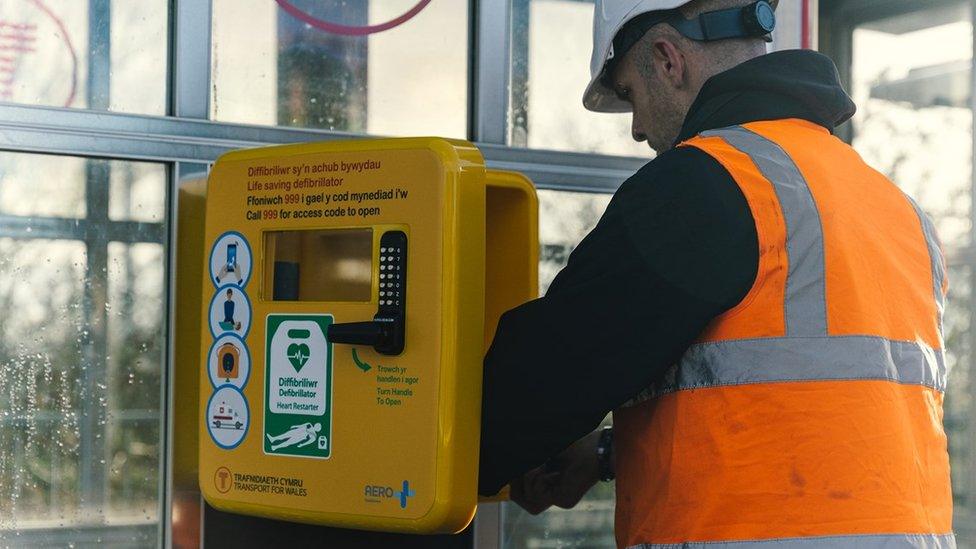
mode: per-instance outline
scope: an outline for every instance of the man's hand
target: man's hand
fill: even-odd
[[[559,481],[559,472],[547,472],[544,467],[539,467],[510,482],[510,499],[532,515],[537,515],[546,510],[554,504],[553,495],[554,487]]]
[[[597,430],[572,445],[545,466],[531,471],[511,483],[511,499],[531,514],[536,515],[554,505],[567,509],[574,507],[599,479],[599,468],[596,451],[601,432]]]

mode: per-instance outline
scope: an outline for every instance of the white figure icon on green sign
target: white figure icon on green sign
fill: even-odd
[[[280,448],[288,447],[292,446],[301,447],[307,446],[319,439],[319,448],[323,450],[328,441],[325,436],[317,436],[322,429],[321,423],[305,423],[292,426],[289,430],[279,435],[274,436],[267,434],[268,441],[272,443],[271,450],[276,451]]]

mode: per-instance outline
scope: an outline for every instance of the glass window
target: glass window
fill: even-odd
[[[539,268],[540,294],[544,294],[557,273],[565,266],[570,254],[575,247],[596,225],[608,205],[612,195],[538,190],[539,202],[540,263]]]
[[[113,515],[146,526],[145,541],[155,546],[155,530],[158,512],[159,477],[161,442],[161,393],[164,358],[162,328],[165,315],[164,296],[165,261],[163,246],[157,243],[143,243],[131,244],[111,242],[108,249],[106,317],[107,321],[107,339],[104,424],[106,443],[105,464],[108,478],[107,509]]]
[[[851,90],[859,109],[853,123],[853,145],[869,164],[883,172],[920,203],[935,222],[950,263],[950,293],[945,320],[945,342],[950,373],[945,402],[945,425],[949,439],[955,509],[954,523],[960,547],[976,545],[976,427],[976,385],[972,381],[972,319],[976,311],[972,290],[972,269],[976,256],[964,251],[970,243],[971,220],[973,121],[970,105],[973,46],[973,27],[969,5],[958,2],[935,2],[910,12],[915,3],[897,3],[909,12],[861,23],[853,28]]]
[[[531,516],[513,503],[502,503],[502,516],[503,546],[512,548],[533,547],[614,547],[613,531],[614,490],[612,483],[600,483],[572,510],[553,508],[538,516]],[[541,190],[539,194],[540,220],[540,292],[544,293],[557,273],[565,264],[574,247],[595,226],[610,200],[610,195],[575,193]]]
[[[944,244],[960,244],[969,230],[972,142],[972,112],[969,105],[973,41],[968,9],[960,6],[953,9],[925,10],[861,25],[854,30],[851,91],[858,106],[853,144],[868,163],[882,171],[919,202],[934,219]]]
[[[0,101],[60,107],[72,107],[160,115],[167,114],[168,0],[92,0],[86,1],[42,0],[0,2]]]
[[[954,504],[954,526],[959,547],[976,547],[976,506],[973,501],[973,449],[975,444],[973,424],[973,388],[971,363],[972,333],[970,329],[972,322],[971,310],[973,303],[971,267],[959,265],[949,269],[950,285],[945,321],[945,337],[950,375],[948,389],[944,405],[944,424],[948,435]]]
[[[165,165],[0,152],[0,189],[7,191],[0,199],[0,314],[4,328],[0,333],[0,545],[57,547],[94,545],[108,541],[129,547],[156,547],[159,541],[160,485],[163,449],[162,424],[162,380],[165,370],[166,231],[164,222],[167,171]],[[135,215],[154,222],[115,221],[109,217],[109,203],[139,206],[116,206],[118,217],[130,220]],[[45,173],[50,187],[15,183]],[[153,200],[141,195],[162,193],[164,198]]]
[[[582,106],[582,94],[590,79],[589,67],[592,48],[592,20],[594,6],[592,0],[513,0],[513,46],[511,135],[512,145],[535,148],[641,156],[648,156],[652,154],[646,143],[637,143],[631,138],[631,114],[590,113]]]
[[[162,222],[165,215],[166,179],[160,176],[160,166],[155,164],[117,161],[111,161],[110,171],[109,218],[114,221],[123,220],[156,223]]]
[[[349,2],[337,0],[213,0],[212,119],[223,121],[315,128],[382,135],[429,134],[466,138],[468,103],[468,1],[422,2],[415,0],[376,0]]]
[[[16,216],[36,216],[78,219],[86,216],[85,190],[85,160],[80,158],[63,157],[55,160],[41,155],[0,153],[4,155],[0,167],[0,213]]]

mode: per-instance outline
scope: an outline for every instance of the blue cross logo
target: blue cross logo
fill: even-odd
[[[404,480],[402,486],[402,490],[398,493],[400,500],[400,504],[401,508],[406,508],[408,500],[407,498],[415,496],[415,491],[410,489],[409,485],[409,481]]]

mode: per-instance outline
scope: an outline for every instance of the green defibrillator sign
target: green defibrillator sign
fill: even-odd
[[[304,315],[272,314],[267,317],[265,375],[265,399],[263,445],[265,454],[316,458],[325,459],[330,457],[332,444],[332,345],[326,341],[326,330],[333,321],[332,315]]]

